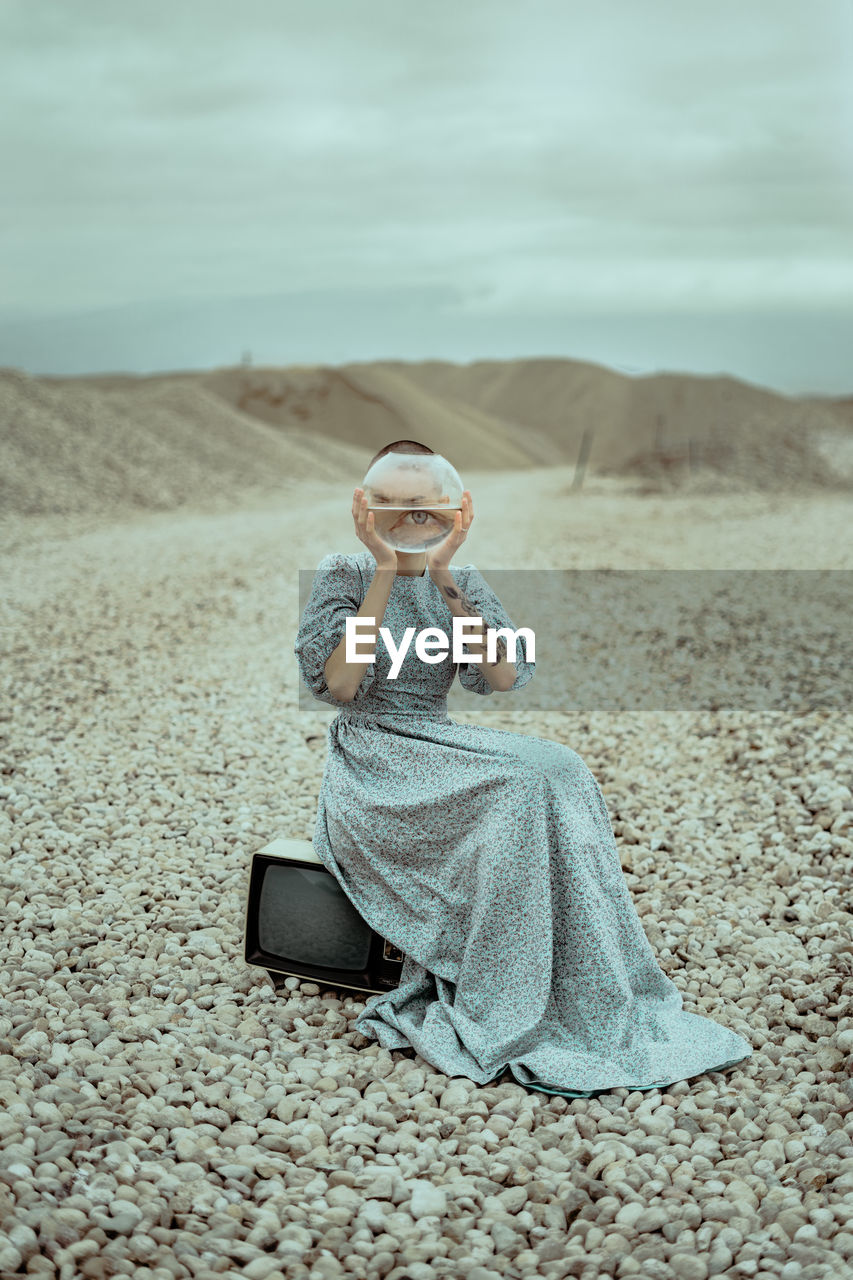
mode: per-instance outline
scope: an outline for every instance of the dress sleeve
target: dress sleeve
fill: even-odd
[[[324,673],[325,663],[344,635],[347,616],[355,615],[363,601],[363,583],[357,564],[341,553],[330,553],[322,559],[315,573],[309,598],[301,617],[294,648],[302,680],[316,699],[338,707],[348,705],[335,698],[328,689]],[[363,699],[374,679],[376,665],[370,662],[352,701],[357,704]]]
[[[517,629],[499,599],[473,564],[462,567],[458,581],[465,593],[477,608],[487,627]],[[482,663],[465,662],[458,665],[459,681],[465,689],[484,696],[492,694],[494,690],[482,672]],[[528,649],[523,635],[518,642],[516,666],[517,676],[509,691],[520,688],[527,684],[533,676],[536,662],[523,660],[520,655]]]

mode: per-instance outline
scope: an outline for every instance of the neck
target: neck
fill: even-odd
[[[397,574],[404,576],[422,576],[426,568],[426,553],[407,553],[397,552]]]

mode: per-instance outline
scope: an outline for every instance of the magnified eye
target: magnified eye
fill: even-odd
[[[421,526],[432,525],[436,530],[446,528],[452,523],[445,514],[421,509],[417,509],[403,514],[395,523],[393,528],[398,529],[403,526],[415,524]]]

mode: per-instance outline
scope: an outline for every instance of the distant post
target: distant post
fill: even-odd
[[[587,428],[583,433],[570,491],[579,490],[582,485],[586,467],[587,461],[590,451],[593,434],[593,429]]]
[[[243,367],[247,367],[251,366],[252,360],[251,351],[245,350],[242,355],[241,364]]]

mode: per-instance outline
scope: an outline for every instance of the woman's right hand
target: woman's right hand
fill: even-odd
[[[352,510],[357,538],[364,543],[374,556],[378,569],[392,569],[396,572],[398,567],[396,551],[376,535],[374,513],[368,510],[367,499],[363,489],[355,488]]]

